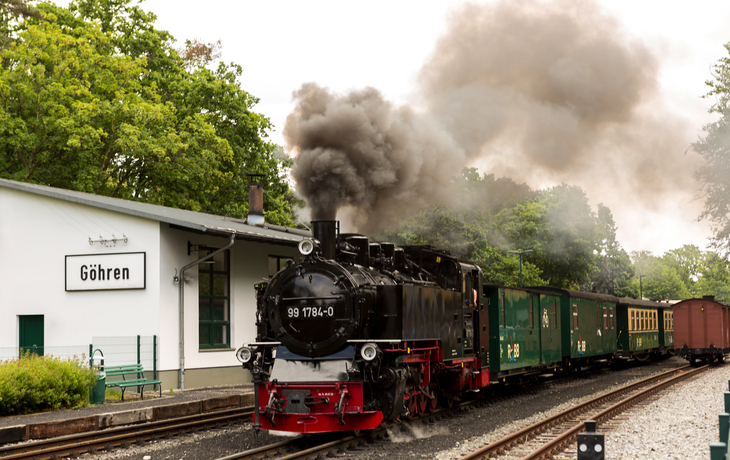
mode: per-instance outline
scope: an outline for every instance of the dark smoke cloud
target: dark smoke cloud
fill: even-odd
[[[624,43],[620,29],[613,19],[604,15],[590,2],[543,3],[507,1],[488,6],[467,5],[452,16],[448,33],[438,43],[435,51],[421,72],[422,88],[430,109],[471,153],[488,155],[495,144],[507,144],[534,167],[561,169],[570,161],[580,161],[586,150],[595,145],[596,137],[609,127],[630,121],[637,107],[656,83],[657,66],[649,51],[639,44]]]
[[[555,1],[547,2],[505,0],[485,5],[468,4],[452,13],[447,31],[420,72],[417,97],[426,110],[425,114],[387,103],[373,88],[338,96],[313,84],[304,85],[295,95],[297,109],[288,117],[283,136],[298,155],[293,173],[299,190],[313,210],[312,217],[333,218],[339,208],[348,206],[361,212],[360,231],[372,231],[387,225],[405,209],[448,194],[449,177],[465,166],[477,166],[481,172],[507,176],[540,187],[564,182],[581,186],[593,197],[616,209],[615,197],[641,195],[659,205],[672,188],[691,187],[691,159],[683,154],[690,138],[681,122],[662,115],[660,107],[651,107],[657,94],[658,62],[646,46],[628,39],[619,24],[592,2]]]
[[[294,94],[297,105],[295,111],[288,116],[283,133],[288,145],[297,147],[298,155],[292,174],[297,184],[297,191],[304,196],[312,212],[312,219],[334,219],[338,210],[350,206],[357,209],[356,216],[362,216],[354,223],[363,231],[374,231],[393,222],[405,209],[424,205],[435,200],[466,161],[463,151],[450,135],[427,117],[417,115],[409,107],[396,107],[386,101],[377,90],[369,88],[344,95],[333,94],[328,90],[311,83],[305,85]]]

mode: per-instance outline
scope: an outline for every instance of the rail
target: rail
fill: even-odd
[[[67,457],[76,458],[87,452],[95,452],[101,450],[109,451],[117,447],[134,443],[138,444],[154,439],[159,439],[169,434],[194,432],[196,430],[204,430],[236,423],[248,423],[253,412],[253,406],[248,406],[179,417],[136,425],[128,425],[96,431],[83,432],[64,436],[0,447],[0,460],[43,460]]]

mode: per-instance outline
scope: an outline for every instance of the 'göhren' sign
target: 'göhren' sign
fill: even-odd
[[[132,253],[102,254],[94,255],[66,255],[66,291],[111,290],[134,289],[146,289],[146,253],[142,252]]]

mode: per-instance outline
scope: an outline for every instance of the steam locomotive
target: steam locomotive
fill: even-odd
[[[655,320],[666,314],[662,304],[552,288],[512,288],[483,284],[481,267],[434,248],[422,246],[395,247],[392,243],[371,243],[365,235],[340,233],[336,220],[312,221],[313,238],[300,241],[301,262],[287,261],[286,267],[269,280],[257,283],[256,341],[237,349],[237,357],[253,376],[255,395],[254,427],[263,429],[308,433],[373,429],[384,421],[407,418],[433,410],[440,404],[449,406],[469,392],[477,393],[490,385],[531,378],[550,371],[573,369],[616,356],[632,357],[666,352],[671,334]],[[617,329],[629,312],[637,321]]]

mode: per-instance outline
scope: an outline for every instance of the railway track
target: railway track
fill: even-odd
[[[217,411],[136,425],[132,425],[91,432],[82,433],[13,445],[0,447],[0,460],[51,459],[66,457],[77,457],[85,453],[112,449],[133,444],[141,444],[148,441],[170,437],[175,435],[226,426],[237,423],[250,421],[253,410],[253,406]]]
[[[304,460],[334,457],[346,451],[367,449],[367,445],[388,438],[392,430],[398,430],[410,423],[429,424],[471,409],[488,404],[494,400],[499,400],[516,396],[522,393],[518,393],[469,401],[458,404],[451,408],[440,408],[431,413],[424,414],[404,422],[390,422],[373,430],[355,435],[347,436],[313,445],[306,445],[312,440],[305,440],[301,437],[293,438],[281,442],[244,451],[216,459],[217,460],[254,460],[258,459],[293,460]]]
[[[67,457],[77,457],[87,452],[107,451],[132,445],[140,445],[152,440],[165,439],[178,435],[197,432],[251,420],[252,406],[184,417],[140,425],[121,427],[8,446],[0,447],[0,460],[21,459],[49,459]],[[461,458],[460,460],[488,458],[496,456],[504,459],[521,458],[540,458],[543,453],[534,453],[541,449],[555,454],[561,445],[573,449],[572,457],[565,458],[575,458],[575,435],[584,429],[580,419],[595,419],[604,424],[608,416],[601,416],[603,412],[612,413],[619,409],[610,407],[620,400],[620,405],[626,405],[629,393],[635,394],[642,388],[648,393],[655,393],[673,382],[669,377],[680,372],[683,378],[691,376],[690,365],[659,374],[606,394],[526,428],[512,435]],[[368,444],[387,438],[390,430],[398,429],[406,424],[390,424],[384,427],[354,436],[346,436],[326,442],[315,439],[292,438],[284,441],[220,458],[218,460],[275,458],[279,460],[297,460],[323,458],[350,450],[366,450]],[[415,418],[410,422],[427,424],[488,403],[492,400],[499,400],[516,395],[503,395],[462,403],[451,409],[440,409],[431,414]],[[556,427],[549,431],[544,427],[551,426]],[[598,402],[601,398],[610,402]]]
[[[487,459],[496,458],[507,460],[517,459],[524,460],[534,460],[548,458],[555,458],[562,452],[572,449],[565,458],[575,458],[576,453],[575,448],[577,434],[584,431],[584,423],[580,420],[594,420],[601,424],[617,416],[622,412],[671,385],[706,370],[708,366],[697,368],[685,366],[680,368],[658,374],[612,391],[577,405],[513,433],[459,458],[459,460]]]
[[[250,422],[254,407],[249,406],[135,425],[126,426],[47,439],[0,447],[0,460],[75,458],[87,453],[96,453],[136,445],[141,445],[147,442],[229,425],[241,422]],[[282,460],[314,458],[321,452],[327,453],[359,448],[369,442],[387,437],[387,430],[398,424],[391,424],[387,426],[355,436],[348,436],[318,445],[312,445],[311,440],[304,440],[298,437],[238,453],[222,458],[229,459],[252,459],[277,456]],[[455,413],[473,403],[469,402],[460,404],[451,409],[441,409],[416,419],[426,422],[429,418],[440,419],[450,413]]]
[[[514,394],[490,397],[461,403],[449,409],[440,409],[430,414],[425,414],[403,423],[391,423],[371,431],[354,436],[348,436],[314,445],[309,445],[305,442],[314,441],[300,438],[292,438],[279,443],[248,450],[216,459],[217,460],[252,460],[265,458],[279,460],[303,460],[336,457],[349,450],[367,450],[367,445],[388,438],[391,430],[396,430],[409,423],[418,423],[427,424],[488,404],[492,401],[505,399],[520,395],[521,391]],[[663,382],[669,379],[677,370],[662,373],[645,379],[625,387],[613,391],[593,400],[588,401],[578,407],[585,407],[584,411],[597,407],[597,399],[602,398],[614,401],[632,391],[636,393],[639,389],[661,380]],[[509,442],[512,447],[506,447],[502,446],[494,456],[509,453],[516,454],[505,458],[523,458],[514,447],[520,443],[524,443],[524,429],[514,437],[518,440]],[[567,418],[562,422],[565,429],[573,427],[580,422],[575,421],[575,414],[570,415],[568,410],[551,418],[556,419]],[[474,458],[489,458],[491,451],[485,455],[465,456],[462,460]],[[558,435],[543,432],[540,438],[551,440]],[[580,423],[578,428],[572,436],[581,431],[584,424]],[[684,372],[691,367],[686,366],[678,370]]]

